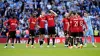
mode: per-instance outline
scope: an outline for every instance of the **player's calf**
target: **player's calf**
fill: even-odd
[[[65,47],[66,47],[70,46],[68,44],[69,40],[68,39],[70,38],[65,38]]]
[[[50,38],[47,38],[47,47],[49,47],[50,42]]]
[[[68,48],[73,48],[73,39],[74,38],[70,37],[68,39]]]
[[[44,47],[41,45],[43,45],[43,41],[45,41],[41,38],[40,40],[39,38],[40,47]]]
[[[30,40],[32,39],[28,38],[28,43],[26,44],[26,48],[30,47],[29,46]]]

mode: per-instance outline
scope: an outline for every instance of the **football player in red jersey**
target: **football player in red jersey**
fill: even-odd
[[[55,45],[55,33],[56,35],[55,30],[55,18],[57,15],[53,10],[49,10],[51,11],[47,14],[46,19],[48,23],[48,33],[49,37],[47,39],[47,47],[49,47],[50,38],[52,35],[53,47],[57,47]]]
[[[79,32],[78,31],[79,43],[80,43],[80,48],[82,48],[83,47],[83,41],[82,40],[83,35],[86,31],[84,31],[84,27],[86,28],[87,31],[87,25],[83,18],[80,16],[80,13],[76,13],[75,17],[76,16],[76,18],[78,18],[78,30]],[[85,26],[83,27],[83,26]]]
[[[32,48],[36,48],[33,46],[34,42],[35,33],[35,29],[37,21],[36,14],[34,12],[28,20],[29,30],[30,37],[28,39],[28,43],[26,44],[26,48],[30,46],[29,45],[30,40],[32,40],[31,47]]]
[[[68,45],[69,37],[69,13],[66,13],[64,16],[63,21],[62,19],[63,28],[65,36],[65,47],[66,47],[70,46]]]
[[[81,38],[78,38],[83,36],[83,25],[85,25],[87,27],[85,22],[78,14],[73,12],[72,15],[74,15],[70,17],[70,26],[71,36],[73,37],[74,41],[74,45],[77,49],[78,42],[80,42],[81,45],[80,45],[82,48],[82,43],[83,45],[82,40]],[[79,40],[80,41],[78,41],[78,40]]]
[[[73,12],[72,11],[70,18],[70,29],[71,35],[73,39],[74,45],[75,47],[77,45],[77,41],[78,33],[78,18],[75,17],[75,14],[77,13]],[[71,47],[72,49],[73,47],[73,42]]]
[[[10,18],[5,22],[4,21],[4,25],[9,25],[7,26],[9,30],[8,34],[9,34],[7,39],[6,44],[4,48],[7,48],[8,43],[10,38],[12,38],[12,46],[10,47],[15,48],[14,45],[14,38],[16,38],[15,33],[16,35],[16,29],[18,25],[18,20],[17,22],[16,16],[14,16]]]
[[[71,45],[70,49],[71,48],[73,48],[73,40],[74,38],[73,37],[77,37],[73,35],[73,20],[71,20],[75,18],[75,13],[71,11],[69,14],[69,25],[70,25],[69,29],[70,33],[70,37],[72,38]],[[76,35],[76,34],[75,33],[75,35]]]
[[[40,28],[39,29],[39,34],[40,36],[39,37],[40,47],[43,47],[42,45],[43,45],[44,36],[45,34],[45,26],[46,20],[46,16],[44,11],[42,11],[40,16],[38,18],[38,24]]]

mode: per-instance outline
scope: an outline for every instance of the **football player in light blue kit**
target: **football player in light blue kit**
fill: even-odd
[[[92,43],[93,47],[98,47],[94,44],[95,40],[94,37],[93,30],[91,22],[91,19],[95,17],[89,16],[87,12],[85,12],[84,15],[84,17],[83,17],[88,27],[87,31],[86,29],[84,34],[85,36],[85,43],[84,47],[88,46],[87,45],[87,37],[90,36],[92,40]]]

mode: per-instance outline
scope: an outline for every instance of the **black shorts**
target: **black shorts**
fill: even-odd
[[[40,28],[39,30],[39,34],[45,34],[45,28]]]
[[[64,34],[65,36],[70,33],[68,31],[64,31]]]
[[[35,30],[29,30],[30,37],[31,36],[35,36]]]
[[[48,33],[49,35],[54,34],[56,34],[55,29],[55,27],[48,27]]]
[[[77,32],[72,32],[70,33],[72,37],[77,38],[75,37],[79,37],[79,33]]]
[[[16,38],[16,31],[9,31],[9,37],[12,38]]]
[[[79,32],[79,36],[78,34],[79,37],[83,37],[83,32]]]

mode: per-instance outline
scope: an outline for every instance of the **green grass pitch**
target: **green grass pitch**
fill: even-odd
[[[86,48],[79,49],[73,48],[74,49],[69,49],[63,46],[65,45],[61,44],[56,44],[57,47],[55,48],[53,48],[51,44],[50,48],[47,48],[46,45],[46,43],[42,49],[41,47],[40,49],[39,44],[35,44],[36,48],[29,48],[31,47],[27,48],[26,49],[25,44],[15,44],[15,48],[14,49],[10,47],[10,43],[8,46],[9,47],[5,49],[3,48],[5,44],[0,44],[0,56],[100,56],[100,43],[95,44],[99,47],[95,48],[91,46],[93,45],[89,44],[88,45]]]

